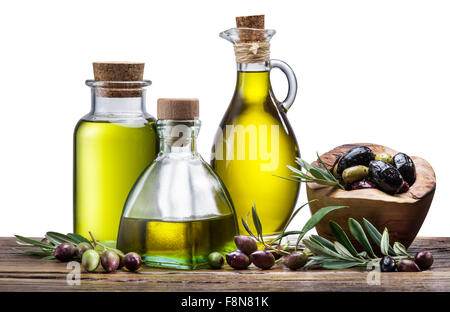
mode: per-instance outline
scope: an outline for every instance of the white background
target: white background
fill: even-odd
[[[90,108],[90,92],[84,81],[93,77],[91,62],[117,60],[146,61],[145,77],[154,81],[148,92],[148,111],[156,116],[156,98],[161,97],[199,97],[203,126],[200,135],[200,150],[207,161],[216,128],[231,99],[235,82],[235,63],[231,44],[217,37],[220,31],[233,27],[235,15],[266,14],[266,27],[279,31],[272,41],[272,57],[287,61],[297,73],[300,89],[297,99],[288,115],[298,138],[303,158],[312,161],[316,151],[325,152],[337,145],[362,141],[382,144],[410,154],[422,156],[432,164],[437,174],[438,186],[434,201],[419,235],[449,236],[450,205],[448,199],[450,187],[449,153],[450,51],[450,1],[273,1],[129,1],[3,1],[0,5],[0,140],[0,237],[15,234],[40,235],[49,230],[72,231],[72,138],[74,125]],[[286,83],[281,73],[275,71],[272,76],[275,93],[282,99],[286,91]],[[306,209],[295,222],[298,227],[310,216]],[[300,202],[307,198],[303,186]]]

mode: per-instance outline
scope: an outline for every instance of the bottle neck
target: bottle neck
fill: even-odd
[[[201,124],[200,120],[158,120],[156,124],[157,131],[160,139],[160,154],[171,154],[177,156],[191,156],[197,154],[197,139]]]
[[[145,90],[141,90],[140,95],[131,97],[109,97],[105,96],[97,91],[94,86],[91,90],[91,114],[99,117],[112,118],[119,117],[138,117],[142,116],[146,114]]]
[[[247,64],[237,63],[237,74],[236,93],[243,99],[246,104],[250,105],[254,104],[256,105],[264,103],[266,99],[269,95],[271,86],[270,81],[270,71],[268,62],[261,63],[253,63]]]

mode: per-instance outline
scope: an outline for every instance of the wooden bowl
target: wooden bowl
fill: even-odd
[[[346,205],[350,207],[334,211],[325,216],[315,228],[319,235],[333,241],[335,240],[329,227],[329,221],[333,220],[343,228],[356,248],[359,245],[350,234],[348,227],[348,218],[353,218],[361,223],[363,218],[367,219],[382,233],[385,227],[389,230],[391,244],[397,241],[402,243],[408,248],[415,238],[427,214],[433,198],[436,186],[436,180],[434,170],[428,162],[419,157],[411,156],[416,168],[416,181],[405,194],[390,195],[378,189],[364,189],[348,191],[312,183],[306,184],[308,200],[318,199],[309,205],[312,214],[322,207]],[[360,144],[348,144],[339,146],[320,156],[330,170],[336,159],[355,146],[362,145],[369,147],[375,154],[385,152],[395,155],[397,151],[381,145],[364,143]]]

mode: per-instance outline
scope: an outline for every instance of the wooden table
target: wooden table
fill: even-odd
[[[109,274],[101,273],[81,273],[81,285],[67,285],[67,275],[71,270],[66,268],[67,264],[54,260],[42,260],[38,257],[21,254],[11,249],[16,246],[14,238],[0,238],[0,291],[49,291],[53,292],[70,291],[166,291],[174,292],[183,291],[319,291],[370,291],[450,291],[450,238],[417,238],[409,250],[413,253],[421,249],[427,249],[433,253],[435,261],[431,270],[419,273],[381,273],[379,285],[367,284],[368,272],[361,269],[352,269],[336,271],[324,270],[290,271],[279,265],[270,270],[263,271],[252,266],[247,270],[238,271],[228,268],[221,270],[205,270],[185,271],[144,268],[138,273],[131,273],[124,271]]]

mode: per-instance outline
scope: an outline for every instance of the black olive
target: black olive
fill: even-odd
[[[380,268],[381,272],[392,272],[396,271],[396,263],[394,259],[388,256],[384,256],[380,261]]]
[[[433,257],[430,251],[422,250],[415,255],[415,262],[419,267],[422,270],[426,270],[429,268],[430,268],[434,261]]]
[[[403,178],[409,185],[410,186],[415,182],[416,176],[416,172],[414,163],[411,158],[407,155],[403,153],[397,153],[393,158],[393,163],[395,167],[396,167],[401,174]]]
[[[395,167],[388,163],[380,160],[372,160],[369,165],[369,175],[371,180],[377,185],[379,189],[385,192],[390,194],[394,194],[399,191],[403,184],[403,179],[399,171]]]
[[[371,161],[375,159],[375,155],[369,147],[363,146],[356,146],[343,155],[338,162],[337,167],[336,174],[341,175],[344,170],[350,167],[362,165],[367,167]]]

